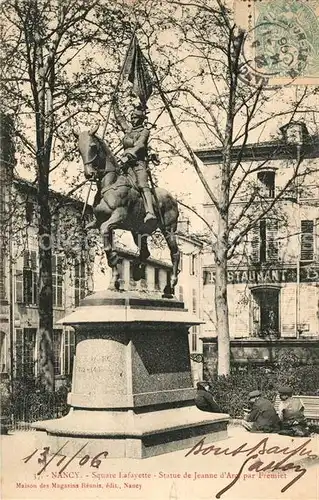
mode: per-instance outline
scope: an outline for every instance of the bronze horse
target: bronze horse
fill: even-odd
[[[78,146],[84,165],[84,171],[86,179],[96,182],[97,190],[93,205],[93,212],[95,216],[95,221],[87,225],[86,229],[99,228],[104,240],[104,248],[109,266],[112,270],[112,278],[110,288],[120,289],[118,262],[118,255],[113,246],[113,230],[122,229],[131,231],[135,243],[139,248],[139,254],[134,263],[134,279],[138,280],[141,276],[140,272],[141,264],[146,262],[150,254],[147,243],[147,237],[159,227],[166,241],[170,251],[172,266],[171,278],[164,291],[164,295],[171,296],[174,292],[174,288],[178,279],[178,271],[180,256],[176,235],[178,216],[179,215],[177,202],[169,192],[160,188],[155,188],[155,197],[153,196],[154,210],[157,218],[156,227],[148,228],[144,223],[145,211],[141,196],[137,188],[127,175],[122,172],[119,164],[106,142],[95,136],[98,126],[91,130],[73,134],[78,138]]]

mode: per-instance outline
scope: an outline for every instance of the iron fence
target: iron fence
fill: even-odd
[[[66,400],[66,393],[55,393],[39,393],[27,394],[12,401],[10,410],[11,416],[8,423],[8,430],[32,430],[31,425],[34,422],[41,420],[52,419],[61,417],[67,414],[69,409]]]

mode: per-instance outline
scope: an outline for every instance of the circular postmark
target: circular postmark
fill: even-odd
[[[268,2],[259,9],[255,24],[245,35],[242,50],[243,59],[240,71],[240,78],[254,85],[273,86],[286,80],[288,82],[309,75],[317,66],[318,72],[315,76],[319,76],[319,45],[318,39],[319,31],[319,23],[316,15],[310,7],[301,2],[297,2],[293,0],[285,4],[281,2]]]

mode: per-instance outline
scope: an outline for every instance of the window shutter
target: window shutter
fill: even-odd
[[[56,255],[52,255],[52,273],[55,273],[56,271]]]
[[[160,288],[160,272],[159,268],[154,268],[154,282],[155,290],[159,290]]]
[[[206,285],[210,283],[211,281],[211,275],[210,277],[211,273],[207,270],[203,270],[203,285]]]
[[[37,268],[37,255],[36,251],[31,251],[30,254],[30,265],[31,269],[36,270]]]
[[[38,274],[35,272],[33,272],[33,302],[34,304],[38,304]]]
[[[22,329],[18,328],[20,329],[15,329],[16,338],[15,347],[15,360],[16,376],[18,377],[22,376],[23,372],[23,365],[24,361],[23,350],[23,333]]]
[[[32,298],[33,282],[32,284],[32,270],[30,269],[25,268],[23,271],[23,289],[24,303],[28,304],[32,304],[33,303]]]
[[[183,269],[183,252],[180,251],[180,257],[179,266],[179,270],[182,271]]]
[[[79,279],[78,278],[80,277],[80,265],[79,261],[75,261],[74,270],[75,278]]]
[[[54,363],[54,369],[55,375],[60,375],[61,373],[61,356],[62,336],[62,330],[53,329],[53,343]]]
[[[63,371],[64,375],[69,375],[72,373],[73,363],[75,352],[75,336],[74,331],[70,330],[65,330],[64,333],[64,350],[63,355],[64,353],[63,366]]]
[[[196,289],[193,289],[192,292],[192,311],[195,315],[197,312],[197,298]]]
[[[192,329],[192,344],[191,346],[192,352],[196,352],[197,350],[197,328],[195,325]]]
[[[258,222],[251,230],[251,256],[252,262],[256,263],[260,261],[260,222]]]
[[[31,224],[33,222],[35,213],[35,206],[33,202],[27,200],[26,203],[25,210],[26,210],[25,214],[26,218],[26,222]]]
[[[23,363],[24,375],[34,376],[35,370],[35,347],[36,329],[30,328],[24,328],[24,346],[23,353],[24,359]]]
[[[30,253],[27,249],[26,251],[24,251],[23,257],[24,261],[23,265],[24,269],[30,269],[31,267],[31,258]]]
[[[279,257],[279,252],[278,229],[278,220],[274,219],[267,219],[266,224],[266,261],[277,261]]]
[[[57,274],[62,275],[63,275],[63,264],[64,264],[63,260],[63,256],[57,256]]]
[[[300,261],[309,261],[313,260],[314,254],[314,224],[313,220],[301,220],[301,248]]]
[[[275,172],[273,171],[260,171],[262,172],[258,172],[257,176],[259,181],[261,194],[262,197],[273,198],[274,198],[275,194]]]
[[[21,270],[17,270],[16,272],[15,289],[15,299],[17,303],[23,303],[23,273]]]
[[[258,298],[252,291],[251,296],[251,335],[254,337],[258,337],[260,333],[260,306]]]

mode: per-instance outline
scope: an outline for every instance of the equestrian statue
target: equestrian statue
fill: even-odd
[[[139,253],[134,262],[134,280],[141,279],[141,266],[150,256],[147,239],[155,230],[160,229],[166,241],[170,251],[172,266],[171,278],[164,291],[164,296],[171,297],[174,293],[174,288],[177,283],[180,254],[177,242],[176,232],[179,212],[176,199],[166,190],[154,186],[150,176],[149,165],[151,160],[155,163],[155,157],[148,154],[148,146],[149,130],[145,127],[146,110],[141,103],[136,105],[131,115],[131,125],[121,113],[116,102],[114,102],[114,114],[117,121],[124,134],[123,141],[123,156],[118,160],[110,149],[107,143],[96,135],[99,124],[91,130],[78,133],[73,131],[78,140],[78,146],[84,165],[84,171],[86,179],[96,182],[97,190],[93,205],[93,211],[95,220],[87,225],[86,230],[98,228],[103,236],[104,248],[109,266],[112,270],[111,289],[120,289],[119,257],[113,245],[113,230],[120,229],[131,231],[135,243],[139,249]]]

